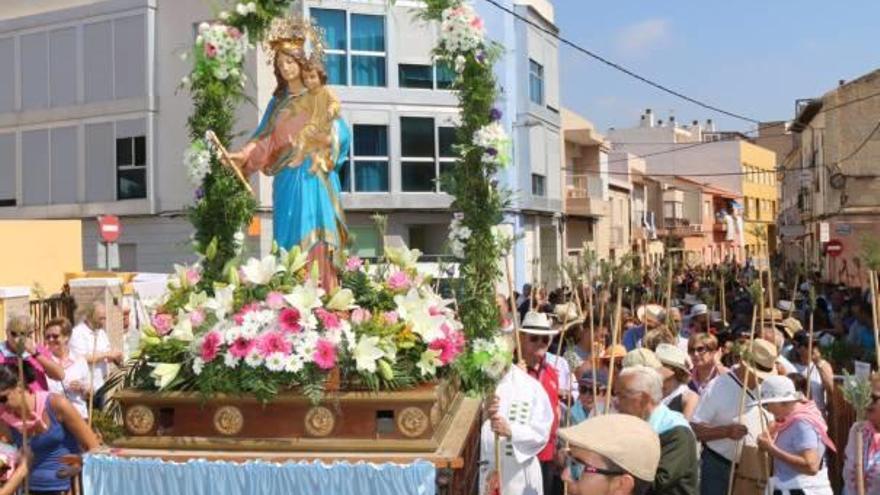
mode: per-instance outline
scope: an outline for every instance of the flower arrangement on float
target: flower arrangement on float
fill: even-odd
[[[229,264],[227,282],[215,286],[211,297],[201,287],[201,265],[177,266],[164,296],[150,303],[151,321],[142,334],[140,353],[129,380],[133,387],[162,390],[196,390],[208,395],[218,393],[251,393],[265,401],[286,389],[298,389],[317,402],[328,388],[390,390],[432,381],[448,373],[465,348],[465,337],[450,300],[443,299],[433,288],[430,279],[417,271],[418,250],[387,248],[387,264],[372,267],[356,257],[348,258],[341,277],[341,287],[328,294],[318,286],[305,254],[296,249],[288,253],[281,249],[263,258]]]

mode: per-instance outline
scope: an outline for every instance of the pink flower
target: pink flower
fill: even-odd
[[[437,306],[430,306],[428,310],[430,316],[439,316],[444,314],[442,308],[441,308]]]
[[[286,340],[283,333],[279,332],[268,332],[261,335],[256,344],[258,350],[261,356],[266,357],[275,352],[280,352],[286,355],[289,354],[292,348],[291,344]]]
[[[214,58],[217,54],[217,49],[213,44],[209,43],[205,43],[204,46],[204,53],[206,57],[210,58]]]
[[[324,339],[318,339],[315,353],[313,357],[316,364],[322,369],[327,370],[332,368],[336,365],[337,352],[336,348],[332,342]]]
[[[251,351],[255,345],[254,341],[247,339],[243,337],[238,337],[232,344],[229,348],[229,353],[235,357],[242,359],[246,357]]]
[[[456,356],[460,354],[464,348],[465,342],[464,336],[459,332],[451,329],[445,323],[442,327],[445,337],[440,339],[436,339],[429,344],[429,349],[441,351],[439,358],[443,365],[447,365],[454,360]]]
[[[215,331],[208,332],[203,339],[200,351],[200,357],[205,363],[210,362],[215,359],[219,352],[221,341],[221,337],[219,333]]]
[[[354,324],[360,324],[369,321],[372,317],[372,316],[369,310],[360,307],[353,310],[351,314],[351,322]]]
[[[161,336],[168,334],[171,330],[174,324],[173,318],[171,315],[164,313],[160,313],[152,316],[152,323],[157,333]]]
[[[395,311],[388,311],[383,313],[383,317],[386,323],[387,324],[392,325],[398,323],[399,319],[399,314]]]
[[[341,320],[339,316],[322,308],[318,308],[314,310],[315,314],[320,320],[325,329],[331,330],[335,330],[341,328]]]
[[[483,20],[482,19],[478,17],[474,17],[471,22],[471,27],[477,30],[482,30],[484,26]]]
[[[300,312],[295,308],[285,308],[280,312],[278,322],[282,330],[289,333],[298,333],[303,329],[300,323],[301,317]]]
[[[253,302],[242,307],[233,317],[234,320],[237,325],[241,325],[243,323],[243,319],[246,314],[250,312],[259,310],[260,306],[258,302]]]
[[[234,39],[238,39],[241,37],[241,33],[236,27],[232,26],[231,25],[228,29],[228,34]]]
[[[398,271],[392,275],[387,281],[389,288],[393,290],[400,290],[408,288],[410,284],[410,280],[406,273],[402,271]]]
[[[195,268],[188,268],[185,273],[187,281],[190,285],[194,285],[198,283],[201,279],[201,275],[199,271]]]
[[[271,291],[266,297],[265,301],[267,306],[271,309],[276,310],[280,309],[285,306],[285,302],[284,298],[282,294],[276,291]]]
[[[356,271],[360,269],[363,265],[363,260],[357,256],[353,256],[346,261],[345,270],[351,272]]]
[[[193,327],[199,327],[204,323],[205,319],[205,315],[204,311],[200,309],[197,309],[189,314],[190,321]]]

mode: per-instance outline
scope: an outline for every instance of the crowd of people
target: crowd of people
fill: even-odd
[[[646,276],[641,283],[622,289],[621,307],[617,309],[615,287],[589,284],[552,291],[528,286],[511,298],[499,294],[500,327],[519,351],[485,413],[482,435],[481,493],[545,495],[652,494],[713,495],[722,494],[827,495],[833,494],[828,462],[844,456],[843,487],[847,494],[857,495],[857,472],[861,472],[868,494],[880,492],[880,381],[875,381],[866,421],[853,426],[847,445],[835,445],[828,433],[836,371],[829,360],[832,353],[839,366],[851,367],[854,360],[875,361],[872,306],[868,292],[818,282],[817,276],[800,283],[772,283],[766,272],[731,267],[693,268],[676,274],[664,293],[662,281]],[[492,448],[496,439],[501,443],[502,467],[498,472]],[[863,436],[864,453],[856,455],[855,436]]]
[[[90,426],[89,417],[102,400],[96,393],[107,378],[110,364],[120,365],[123,360],[122,353],[112,351],[105,327],[106,311],[103,305],[95,304],[82,308],[80,322],[74,327],[66,317],[52,318],[38,330],[26,316],[10,319],[6,327],[6,340],[0,343],[0,454],[0,495],[18,493],[26,486],[26,494],[59,495],[71,493],[71,479],[81,468],[81,454],[99,446],[99,437]]]

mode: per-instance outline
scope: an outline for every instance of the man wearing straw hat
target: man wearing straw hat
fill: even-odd
[[[754,339],[747,354],[743,356],[742,363],[730,371],[717,377],[704,389],[691,421],[698,440],[704,444],[701,459],[701,495],[714,495],[727,493],[731,470],[735,463],[743,461],[739,442],[743,441],[751,447],[756,448],[756,440],[763,430],[759,408],[749,406],[748,401],[757,399],[757,387],[764,378],[775,374],[777,351],[776,346],[760,339]],[[772,417],[769,413],[764,412],[765,417]]]

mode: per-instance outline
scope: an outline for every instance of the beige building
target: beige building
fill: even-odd
[[[860,254],[862,239],[880,237],[880,177],[877,173],[877,164],[880,159],[880,97],[880,69],[847,83],[843,83],[820,98],[797,101],[797,114],[790,128],[796,135],[794,158],[787,164],[783,181],[783,205],[787,206],[784,223],[801,221],[804,230],[790,239],[792,256],[786,261],[798,263],[805,256],[812,267],[819,270],[825,279],[853,286],[867,286],[864,264]],[[827,241],[843,247],[837,257],[826,253]]]

